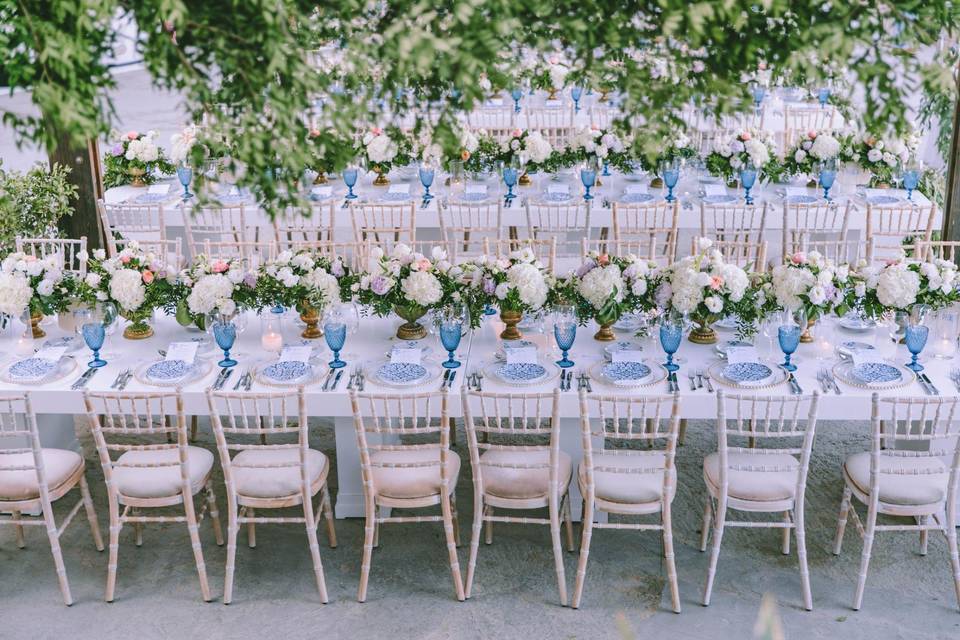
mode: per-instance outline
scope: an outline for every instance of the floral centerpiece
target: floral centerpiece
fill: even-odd
[[[244,261],[230,258],[213,260],[202,254],[195,258],[190,266],[180,271],[175,282],[173,294],[165,306],[166,311],[173,314],[182,326],[195,325],[201,329],[205,328],[206,316],[214,313],[232,317],[236,312],[257,307],[256,287],[258,278],[257,271],[246,265]]]
[[[340,171],[345,168],[352,159],[354,155],[350,140],[343,137],[335,128],[330,127],[322,129],[313,128],[309,130],[306,139],[310,156],[309,168],[317,174],[313,181],[314,184],[328,184],[327,175]]]
[[[0,312],[17,318],[29,310],[33,338],[42,338],[46,334],[38,324],[44,315],[52,315],[66,310],[70,305],[75,288],[75,281],[61,269],[60,256],[52,255],[42,258],[20,252],[7,254],[0,265]],[[78,259],[85,261],[88,257],[78,254]]]
[[[747,274],[742,268],[725,262],[721,253],[712,248],[712,241],[706,238],[700,238],[697,244],[699,253],[682,259],[668,267],[660,280],[655,293],[655,300],[662,309],[671,308],[682,314],[689,316],[696,326],[690,333],[690,341],[701,344],[711,344],[717,342],[716,334],[710,325],[726,315],[736,313],[737,305],[743,300],[750,282]]]
[[[818,319],[835,311],[842,316],[847,310],[845,304],[845,292],[852,283],[849,266],[845,264],[836,265],[818,252],[814,251],[809,253],[797,252],[772,270],[771,277],[772,292],[780,309],[796,309],[803,308],[808,322],[808,327],[801,337],[801,342],[812,342],[813,338],[809,329]]]
[[[718,139],[714,142],[713,149],[705,158],[705,165],[710,174],[722,177],[729,183],[735,183],[741,169],[749,162],[766,175],[770,177],[778,176],[781,171],[774,149],[773,139],[771,133],[758,129],[748,129],[731,137]]]
[[[784,170],[787,175],[809,177],[811,181],[816,181],[818,163],[834,159],[843,160],[849,152],[845,147],[845,141],[843,136],[836,135],[832,130],[811,130],[801,136],[787,152],[784,159]]]
[[[321,255],[309,250],[296,252],[284,251],[261,268],[256,281],[255,301],[258,306],[285,307],[296,308],[306,326],[301,336],[308,339],[320,338],[323,334],[319,326],[321,313],[327,305],[351,300],[358,275],[351,272],[340,257]]]
[[[562,162],[564,166],[572,166],[579,163],[586,162],[594,166],[601,166],[608,165],[624,172],[630,172],[632,168],[629,154],[623,140],[612,130],[590,126],[579,129],[570,140],[566,149],[562,152],[563,158]]]
[[[175,167],[165,156],[162,149],[156,144],[157,133],[153,131],[142,133],[131,131],[122,135],[114,131],[111,136],[112,143],[104,161],[105,168],[104,185],[108,188],[129,184],[135,187],[142,187],[156,180],[155,171],[166,174],[174,173]]]
[[[172,135],[170,140],[171,144],[170,157],[171,162],[178,164],[186,161],[198,139],[199,129],[196,124],[189,124],[181,131]]]
[[[500,152],[496,159],[507,165],[515,161],[519,162],[521,158],[525,161],[524,172],[519,181],[521,185],[530,185],[530,180],[526,173],[527,169],[535,171],[542,167],[546,170],[550,170],[550,162],[554,152],[550,143],[540,132],[525,130],[517,128],[512,131],[510,137],[503,140],[500,144]]]
[[[154,332],[149,323],[155,309],[165,307],[173,295],[177,276],[176,268],[166,263],[164,257],[142,250],[136,241],[132,241],[114,257],[107,259],[103,250],[95,250],[89,264],[88,273],[79,291],[81,299],[88,303],[109,302],[115,305],[119,314],[130,322],[123,334],[126,339],[143,339],[152,336]]]
[[[459,155],[456,159],[463,162],[465,171],[476,174],[485,173],[492,171],[501,153],[500,143],[483,129],[472,132],[468,129],[464,129],[461,135],[461,141]]]
[[[383,186],[390,184],[387,175],[394,165],[405,166],[411,162],[410,151],[410,141],[398,127],[389,127],[385,128],[374,127],[363,133],[359,141],[359,146],[356,150],[358,155],[366,160],[368,168],[378,175],[373,184],[377,186]]]
[[[557,298],[574,302],[578,317],[583,324],[592,317],[600,327],[594,338],[600,341],[614,341],[616,337],[611,328],[623,314],[651,310],[653,306],[653,288],[650,283],[654,280],[655,264],[631,256],[619,257],[590,251],[578,269],[556,283]]]
[[[528,73],[531,85],[535,89],[540,89],[548,92],[547,100],[556,100],[558,92],[564,88],[570,69],[558,54],[553,54],[546,57],[538,64],[530,68]]]
[[[449,262],[445,251],[436,246],[429,258],[403,244],[397,244],[388,256],[378,247],[373,247],[372,256],[378,263],[373,271],[360,277],[358,292],[360,302],[371,307],[376,315],[384,317],[393,312],[406,321],[397,331],[397,337],[406,340],[416,340],[426,337],[426,329],[419,321],[429,310],[469,302],[461,293],[464,287],[463,270]],[[471,323],[478,323],[482,312],[471,308]]]
[[[662,142],[657,151],[656,158],[652,166],[645,166],[648,164],[641,161],[641,165],[649,171],[657,172],[660,164],[676,161],[685,161],[697,156],[696,150],[692,147],[690,138],[683,129],[677,129],[674,135]],[[657,174],[651,182],[651,186],[655,188],[663,187],[663,182],[661,177]]]
[[[957,266],[953,262],[939,259],[927,262],[908,262],[902,254],[899,259],[893,260],[882,266],[864,266],[855,273],[856,281],[852,295],[866,314],[876,318],[888,311],[907,311],[916,305],[922,305],[933,310],[941,309],[960,301],[958,290]]]
[[[469,294],[471,298],[498,308],[505,328],[499,336],[505,340],[515,340],[523,337],[517,327],[522,318],[524,312],[536,312],[545,306],[553,284],[552,277],[547,273],[543,265],[528,247],[499,258],[482,256],[464,264],[463,269],[472,289]]]
[[[870,173],[870,186],[880,188],[889,187],[893,181],[898,164],[907,162],[916,150],[918,143],[916,136],[911,134],[904,139],[890,136],[883,137],[866,132],[859,136],[854,145],[853,152],[853,159],[860,168]]]

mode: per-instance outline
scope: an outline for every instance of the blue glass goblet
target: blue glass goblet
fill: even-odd
[[[183,202],[189,199],[193,196],[188,187],[192,180],[193,174],[192,168],[185,164],[180,164],[176,170],[177,177],[184,190],[182,197]]]
[[[765,95],[765,88],[758,84],[754,84],[751,89],[751,92],[755,106],[755,110],[757,115],[759,116],[761,111],[761,106],[763,102]]]
[[[661,164],[661,178],[664,184],[668,189],[668,193],[665,199],[668,203],[677,200],[673,194],[673,190],[676,186],[679,180],[680,174],[680,166],[677,160],[665,162]]]
[[[818,90],[817,97],[820,104],[821,108],[825,108],[829,100],[831,93],[831,89],[827,87],[823,87]]]
[[[568,368],[574,366],[575,362],[569,359],[569,351],[572,347],[576,338],[577,324],[575,321],[569,321],[565,320],[555,322],[553,327],[555,340],[562,353],[562,359],[555,363],[562,368]]]
[[[797,370],[796,365],[791,363],[791,357],[798,347],[803,328],[798,325],[788,324],[778,326],[778,341],[785,358],[782,368],[788,371],[793,372]]]
[[[514,107],[515,113],[521,113],[520,101],[523,96],[523,90],[518,87],[511,90],[511,96],[514,101]]]
[[[508,192],[505,197],[506,201],[510,201],[516,197],[513,192],[513,188],[517,183],[519,173],[517,167],[503,167],[503,180],[508,189]]]
[[[571,87],[571,98],[573,99],[575,107],[575,113],[579,113],[580,109],[579,101],[581,97],[583,92],[583,88],[578,86]]]
[[[683,334],[683,324],[682,320],[674,318],[664,318],[661,322],[659,330],[659,337],[662,348],[667,355],[667,361],[663,365],[666,370],[671,373],[677,371],[680,367],[674,361],[674,355],[679,348]]]
[[[435,175],[435,168],[430,164],[425,163],[420,166],[418,171],[420,180],[424,188],[424,192],[423,199],[425,202],[430,200],[434,197],[429,190]]]
[[[353,187],[356,185],[358,177],[358,171],[357,167],[347,167],[343,172],[343,178],[344,182],[348,188],[348,192],[345,198],[349,200],[356,199],[358,196],[353,191]]]
[[[595,185],[597,172],[595,168],[587,166],[580,169],[580,178],[585,190],[583,198],[586,202],[595,198],[590,192],[591,188]]]
[[[903,171],[902,178],[903,186],[907,191],[907,199],[912,201],[912,193],[917,187],[919,183],[919,171],[915,169],[911,168]]]
[[[604,160],[603,164],[602,171],[601,175],[605,177],[613,175],[610,173],[609,166],[609,161]]]
[[[82,325],[81,332],[86,345],[92,350],[93,360],[87,363],[89,368],[99,368],[104,366],[108,363],[100,357],[100,350],[104,343],[106,334],[104,325],[101,322],[95,321],[93,322],[87,322]]]
[[[215,340],[217,344],[224,352],[224,358],[218,362],[219,366],[225,368],[233,367],[237,364],[236,360],[230,357],[230,350],[234,345],[237,335],[237,325],[230,319],[221,317],[214,320],[212,324],[212,329]]]
[[[484,308],[483,313],[485,316],[494,315],[498,312],[497,311],[492,305],[488,304],[486,304]]]
[[[752,163],[748,162],[740,171],[739,177],[745,192],[744,196],[746,204],[753,204],[754,200],[751,195],[751,190],[754,186],[757,180],[758,172],[756,168]]]
[[[916,373],[924,370],[924,366],[918,363],[918,357],[925,347],[929,333],[929,327],[912,321],[907,325],[904,340],[908,350],[911,354],[911,361],[905,365]]]
[[[835,160],[831,161],[825,161],[820,165],[818,179],[819,184],[823,191],[825,200],[830,201],[829,192],[835,181],[837,173]]]
[[[439,331],[441,343],[448,353],[448,359],[442,363],[443,368],[453,369],[457,368],[461,365],[460,361],[455,359],[455,352],[461,341],[463,330],[463,321],[459,318],[448,318],[440,321],[439,326]]]
[[[338,369],[346,366],[346,362],[340,359],[340,353],[345,343],[347,331],[347,326],[345,322],[335,320],[331,320],[324,324],[323,329],[326,343],[333,353],[334,359],[327,364],[333,369]]]

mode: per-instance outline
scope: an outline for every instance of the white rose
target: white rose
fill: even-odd
[[[439,302],[442,297],[442,287],[438,279],[431,273],[424,271],[414,271],[401,284],[401,288],[406,298],[422,306],[427,307],[431,306]]]

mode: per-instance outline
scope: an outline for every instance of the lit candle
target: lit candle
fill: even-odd
[[[34,340],[26,335],[21,335],[18,339],[15,346],[15,354],[21,356],[31,356],[34,352]]]
[[[954,356],[956,348],[956,341],[946,336],[942,336],[934,341],[932,345],[932,352],[935,358],[942,359],[950,359]]]
[[[261,344],[263,349],[269,352],[275,352],[279,353],[282,349],[283,345],[283,339],[280,333],[274,332],[267,332],[262,335]]]

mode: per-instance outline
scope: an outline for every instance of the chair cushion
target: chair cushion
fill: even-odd
[[[156,498],[173,496],[182,492],[181,473],[179,463],[179,453],[177,449],[165,449],[153,451],[127,451],[120,456],[115,464],[156,464],[165,463],[169,465],[160,467],[114,466],[113,475],[118,490],[122,495],[139,498]],[[187,447],[189,475],[192,495],[200,490],[213,465],[213,453],[200,447]]]
[[[440,449],[409,449],[396,451],[375,451],[370,454],[371,463],[408,463],[436,462],[436,466],[406,467],[385,467],[373,466],[371,470],[375,489],[378,495],[391,498],[409,499],[426,497],[438,494],[440,489]],[[453,490],[457,484],[460,468],[460,458],[454,451],[447,451],[447,473],[448,489]]]
[[[945,500],[948,480],[948,468],[937,458],[897,458],[881,455],[880,462],[881,470],[906,469],[904,470],[937,468],[944,472],[936,475],[929,474],[912,476],[906,475],[881,474],[879,484],[879,500],[884,503],[906,505],[920,505],[937,503]],[[862,493],[870,495],[870,452],[861,452],[847,457],[844,466],[844,472]]]
[[[61,449],[45,448],[41,451],[48,488],[53,490],[62,484],[84,464],[82,457],[77,452]],[[0,470],[0,500],[11,501],[29,500],[39,498],[40,492],[36,469],[28,470]],[[0,454],[0,467],[34,466],[34,457],[32,452],[12,454]]]
[[[301,493],[301,476],[298,449],[248,449],[240,452],[233,458],[231,468],[236,491],[240,495],[259,498],[278,498]],[[311,486],[322,475],[328,463],[326,455],[319,451],[308,448],[306,458],[307,473]],[[279,464],[291,464],[295,466],[275,467],[261,466]]]
[[[622,473],[610,471],[594,471],[595,498],[604,501],[627,504],[643,504],[661,501],[663,486],[663,467],[665,463],[665,455],[661,453],[648,455],[613,455],[600,452],[593,455],[594,468],[601,467],[635,469],[659,469],[659,472],[641,473]],[[579,468],[579,478],[581,493],[585,495],[586,481],[586,467],[582,463]],[[676,466],[671,469],[672,486],[669,498],[671,502],[676,492]]]
[[[548,496],[550,472],[548,468],[529,469],[489,466],[489,464],[549,464],[549,451],[535,451],[487,450],[480,458],[484,492],[498,497],[512,499],[529,499]],[[561,451],[558,457],[558,492],[562,495],[568,486],[572,471],[572,463],[569,455]]]
[[[753,501],[775,501],[792,499],[795,493],[797,478],[797,471],[764,471],[728,470],[728,496],[737,499]],[[788,454],[752,454],[731,452],[728,456],[728,465],[733,466],[777,467],[779,468],[798,467],[800,462],[795,457]],[[704,460],[704,478],[715,490],[719,491],[720,479],[720,460],[719,453],[715,452],[708,455]]]

